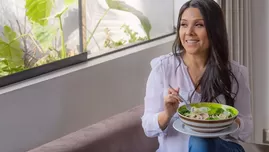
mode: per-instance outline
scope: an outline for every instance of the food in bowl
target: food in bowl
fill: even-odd
[[[228,108],[216,107],[211,106],[207,107],[195,107],[195,106],[191,108],[191,111],[187,110],[187,109],[182,111],[182,115],[183,115],[190,118],[202,120],[219,120],[226,119],[230,118],[234,116],[234,114],[232,110]]]
[[[186,105],[182,106],[178,109],[178,113],[184,116],[192,119],[205,120],[222,120],[236,117],[238,115],[238,111],[234,108],[230,106],[216,103],[206,103],[200,102],[202,103],[195,103],[191,104],[191,111],[187,110]]]
[[[178,114],[182,122],[186,125],[191,129],[195,131],[202,132],[209,132],[207,133],[213,132],[217,132],[227,128],[228,127],[232,125],[239,112],[238,111],[237,109],[231,106],[221,104],[217,103],[201,102],[199,103],[194,103],[190,104],[192,108],[191,107],[191,111],[187,110],[186,105],[184,105],[178,108]]]

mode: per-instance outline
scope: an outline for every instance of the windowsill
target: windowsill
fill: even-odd
[[[26,80],[3,87],[0,90],[0,94],[2,94],[16,90],[32,85],[52,79],[65,75],[84,69],[93,66],[109,61],[122,57],[148,49],[174,40],[175,35],[173,33],[173,35],[142,44],[140,44],[134,47],[126,48],[121,49],[121,51],[113,51],[101,53],[98,54],[99,58],[93,57],[98,55],[94,54],[90,54],[88,55],[89,61],[72,66],[65,68],[52,72],[45,74]]]

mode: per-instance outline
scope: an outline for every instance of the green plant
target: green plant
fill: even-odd
[[[71,56],[77,53],[67,49],[64,38],[63,23],[63,16],[68,10],[71,4],[74,4],[78,0],[64,0],[65,8],[54,16],[51,11],[55,9],[55,0],[25,0],[25,24],[20,24],[17,19],[16,21],[19,27],[19,31],[15,31],[11,26],[5,25],[3,34],[0,38],[0,77],[15,73],[30,68],[41,65]],[[150,34],[151,26],[149,20],[140,12],[123,2],[115,0],[106,0],[109,7],[104,13],[95,26],[87,41],[86,46],[90,43],[96,30],[99,26],[101,22],[107,14],[109,10],[114,9],[129,12],[137,16],[140,21],[147,36],[146,38],[138,37],[136,32],[132,31],[128,26],[123,26],[125,33],[130,36],[128,43],[132,43],[141,40],[150,39]],[[106,47],[116,48],[127,43],[127,41],[125,40],[114,41],[108,37],[105,42]],[[28,33],[25,29],[21,30],[20,26],[30,26],[32,31]],[[57,21],[58,25],[51,25],[49,21]],[[57,46],[58,38],[60,39],[60,47]],[[30,42],[31,44],[28,48],[27,45]],[[106,30],[109,36],[109,29]],[[26,19],[28,24],[26,25]]]
[[[25,7],[26,11],[26,15],[28,18],[30,20],[34,22],[38,23],[43,26],[47,25],[48,23],[48,18],[51,14],[52,9],[55,2],[55,0],[26,0],[26,4]]]
[[[30,33],[22,32],[21,24],[16,20],[19,27],[18,35],[10,26],[6,25],[4,26],[4,30],[0,39],[0,77],[15,73],[32,67],[37,66],[61,59],[65,58],[70,55],[75,53],[67,53],[66,47],[64,43],[64,36],[62,20],[63,18],[63,14],[68,10],[70,5],[76,2],[76,0],[64,0],[65,8],[59,13],[54,16],[51,16],[51,12],[55,7],[55,0],[25,0],[25,20],[30,21],[30,25],[32,29]],[[27,51],[27,43],[31,42],[34,46],[30,46],[32,50],[39,50],[38,54],[43,57],[34,58],[36,51],[29,53]],[[33,64],[26,66],[25,60],[27,55],[35,59]],[[52,42],[55,41],[56,43],[58,34],[61,40],[61,47],[58,52],[57,46]],[[48,25],[49,21],[54,19],[58,20],[59,25]],[[34,60],[28,59],[30,63]],[[22,49],[22,43],[23,45],[25,50]],[[22,26],[26,26],[26,23]]]
[[[49,63],[50,62],[56,61],[62,59],[59,57],[59,53],[57,51],[50,48],[50,49],[45,56],[39,59],[34,65],[34,66],[38,66]]]
[[[129,37],[129,43],[133,43],[138,41],[142,41],[149,40],[148,37],[140,37],[137,32],[136,32],[131,29],[129,25],[123,24],[125,25],[122,25],[121,29],[124,29],[124,33]]]
[[[123,24],[120,28],[124,30],[124,32],[128,38],[128,40],[124,40],[123,38],[117,41],[114,41],[111,37],[110,31],[109,28],[105,28],[104,33],[105,31],[106,37],[104,44],[104,47],[107,48],[116,48],[120,46],[125,45],[129,43],[135,43],[135,42],[148,40],[148,37],[140,37],[137,32],[133,31],[130,27],[129,25]]]
[[[55,16],[59,21],[60,26],[61,40],[61,47],[62,45],[60,56],[61,56],[61,60],[62,59],[66,58],[67,54],[65,44],[64,38],[64,34],[62,20],[62,16],[68,9],[68,7],[66,7],[63,11],[59,13]]]
[[[23,51],[20,47],[20,42],[18,39],[16,32],[15,32],[8,26],[4,26],[3,37],[0,38],[0,76],[3,76],[19,72],[25,69],[23,58]]]
[[[114,9],[124,11],[131,13],[137,17],[139,19],[146,34],[148,39],[150,39],[150,31],[152,27],[151,26],[149,19],[145,16],[144,17],[143,13],[137,10],[133,7],[126,4],[125,2],[117,0],[106,0],[107,3],[110,9]]]
[[[4,58],[0,58],[0,77],[5,76],[16,73],[22,71],[26,69],[24,66],[24,65],[17,66],[13,66],[9,64],[10,60],[9,62],[8,60]]]
[[[142,25],[143,29],[147,36],[148,37],[137,37],[137,33],[132,31],[127,25],[123,25],[122,28],[124,28],[125,35],[126,34],[130,36],[130,38],[127,42],[132,43],[138,41],[148,40],[150,39],[150,35],[151,25],[149,19],[145,16],[142,13],[131,6],[127,5],[125,2],[117,0],[106,0],[107,3],[109,8],[107,9],[98,21],[93,30],[93,32],[90,32],[90,35],[87,41],[85,50],[86,50],[88,45],[91,41],[92,38],[95,33],[101,22],[107,14],[111,9],[119,10],[131,13],[137,17],[140,21]],[[104,29],[104,30],[106,34],[105,42],[104,43],[104,47],[109,48],[116,48],[122,45],[126,44],[126,41],[122,39],[118,41],[116,41],[112,40],[109,33],[110,31],[108,28]],[[98,45],[97,41],[96,44]]]
[[[90,35],[86,43],[86,47],[84,51],[86,51],[87,47],[91,41],[94,35],[94,34],[99,26],[104,17],[105,17],[110,9],[107,9],[102,16],[98,21],[94,28],[93,32],[90,32]]]
[[[58,28],[60,32],[61,44],[61,50],[59,54],[59,57],[54,58],[57,59],[63,59],[67,57],[67,52],[65,44],[63,27],[62,18],[63,14],[68,10],[69,6],[70,5],[77,1],[75,0],[64,0],[65,5],[66,7],[60,12],[56,14],[53,18],[57,19],[59,23],[59,26],[57,27],[52,26],[48,26],[48,20],[51,14],[51,12],[55,2],[54,0],[26,0],[26,3],[25,7],[27,11],[26,10],[26,15],[33,23],[34,27],[34,31],[35,37],[39,42],[42,48],[46,50],[47,52],[47,49],[52,47],[51,43],[56,36],[57,34]],[[52,57],[48,55],[44,56],[47,57],[51,60],[47,59],[48,63],[50,60],[54,61]]]
[[[106,38],[104,43],[104,47],[107,48],[116,48],[125,44],[126,44],[126,40],[122,39],[118,41],[114,41],[111,37],[110,31],[109,28],[105,28],[104,31],[106,35]]]

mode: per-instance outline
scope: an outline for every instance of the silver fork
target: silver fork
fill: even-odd
[[[191,111],[191,107],[189,103],[179,94],[181,93],[178,93],[178,95],[181,101],[183,101],[185,103],[187,110]],[[175,89],[170,85],[168,86],[173,89]]]

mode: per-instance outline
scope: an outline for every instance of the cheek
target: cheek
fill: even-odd
[[[209,41],[210,40],[206,39],[203,45],[203,48],[208,49],[209,49],[210,46]]]
[[[209,41],[207,35],[205,38],[205,43],[206,47],[209,47]]]
[[[200,35],[202,40],[204,41],[202,42],[206,45],[209,45],[209,42],[208,37],[206,33],[204,33]]]
[[[184,37],[184,35],[182,31],[179,31],[179,36],[181,43],[183,43]]]

